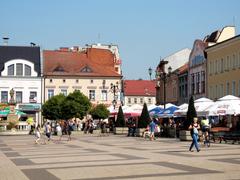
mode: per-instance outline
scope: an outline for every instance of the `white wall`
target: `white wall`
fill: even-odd
[[[37,103],[41,103],[41,79],[40,77],[32,78],[18,78],[2,77],[0,80],[0,91],[8,91],[8,92],[13,88],[16,93],[16,90],[17,91],[22,91],[22,103],[29,103],[30,90],[31,91],[36,91],[37,93]],[[8,93],[8,101],[10,100],[10,96]],[[16,97],[15,97],[14,96],[15,100],[16,100]],[[16,94],[15,92],[15,95],[16,96]]]

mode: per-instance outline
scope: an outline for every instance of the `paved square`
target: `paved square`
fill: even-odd
[[[59,179],[72,180],[70,179],[106,180],[117,179],[121,180],[130,179],[178,179],[229,179],[233,180],[240,179],[240,145],[222,144],[214,144],[209,148],[202,148],[200,152],[189,152],[188,149],[190,142],[181,142],[175,139],[161,138],[155,141],[149,141],[141,138],[113,135],[102,137],[95,135],[74,135],[72,141],[68,141],[64,140],[60,142],[55,140],[45,145],[34,145],[34,136],[0,136],[0,180],[22,180],[26,179],[39,180],[48,179],[52,180]]]

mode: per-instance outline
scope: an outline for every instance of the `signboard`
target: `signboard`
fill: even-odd
[[[23,111],[40,111],[41,109],[41,104],[19,104],[17,109]]]

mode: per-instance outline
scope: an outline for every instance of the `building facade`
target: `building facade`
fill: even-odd
[[[148,105],[156,104],[156,92],[155,85],[156,85],[155,81],[151,80],[124,80],[124,105],[131,106],[135,104],[143,105],[145,103]]]
[[[40,48],[35,46],[34,47],[20,46],[0,46],[0,92],[1,94],[0,99],[1,103],[8,103],[10,99],[10,90],[13,89],[14,93],[14,99],[17,104],[16,108],[24,112],[29,116],[32,116],[37,123],[41,123],[41,115],[40,113],[42,100],[41,97],[42,90],[41,71],[40,52]]]
[[[199,39],[195,40],[193,46],[189,59],[188,82],[189,81],[188,97],[193,96],[195,100],[202,97],[206,97],[207,93],[206,92],[206,88],[207,84],[206,79],[206,73],[207,69],[206,67],[207,61],[206,57],[205,52],[204,52],[206,48],[226,40],[235,36],[235,27],[229,26],[225,26],[222,30],[218,30],[213,32],[209,35],[206,36],[203,40],[199,40]]]
[[[121,72],[121,63],[114,53],[108,49],[87,47],[88,48],[79,49],[75,50],[68,48],[62,48],[59,50],[51,51],[53,50],[47,50],[43,51],[44,65],[44,85],[45,89],[43,94],[44,102],[53,96],[61,93],[67,95],[75,90],[78,90],[88,97],[93,104],[97,104],[102,103],[110,106],[113,102],[117,106],[121,104],[121,94],[122,90],[121,83],[122,76],[120,72]]]
[[[188,103],[188,63],[186,63],[186,64],[179,68],[178,71],[178,105],[180,105],[184,103]]]
[[[156,72],[156,102],[157,104],[172,103],[177,104],[178,102],[179,87],[178,86],[178,69],[188,62],[191,50],[187,48],[184,49],[179,51],[163,59],[161,59],[157,67]]]
[[[229,94],[240,97],[240,35],[224,41],[213,46],[209,47],[205,50],[207,54],[207,90],[207,94],[208,98],[215,100]]]

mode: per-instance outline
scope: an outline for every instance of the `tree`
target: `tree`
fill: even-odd
[[[90,110],[89,115],[90,113],[94,120],[95,119],[104,119],[108,118],[108,117],[110,113],[107,108],[104,104],[99,104],[97,105]]]
[[[184,122],[184,129],[188,129],[188,128],[193,121],[193,118],[198,116],[197,115],[197,114],[195,109],[193,96],[192,95],[189,101],[188,109],[187,114],[187,118]]]
[[[44,118],[52,120],[56,120],[63,119],[63,115],[61,110],[62,108],[62,104],[66,97],[62,94],[60,94],[52,97],[43,104],[42,109],[42,114]]]
[[[141,115],[138,122],[138,128],[146,128],[149,122],[150,122],[150,118],[148,110],[146,103],[145,102],[142,110]]]
[[[88,112],[91,107],[91,103],[87,97],[78,90],[73,91],[75,92],[69,94],[64,101],[62,105],[62,109],[61,110],[64,117],[64,119],[78,118],[83,119],[83,117],[87,115]]]
[[[125,120],[123,112],[122,107],[120,106],[118,111],[117,118],[115,125],[115,127],[125,127]]]

